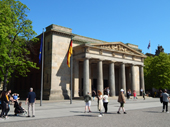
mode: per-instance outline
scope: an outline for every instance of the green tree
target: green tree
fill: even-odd
[[[156,88],[157,89],[163,88],[163,89],[167,88],[165,89],[170,89],[170,55],[169,55],[165,53],[160,53],[159,56],[152,57],[151,55],[151,57],[147,57],[144,62],[145,66],[144,69],[145,81],[146,89]]]
[[[28,19],[27,18],[26,12],[29,11],[28,7],[20,2],[21,1],[9,0],[0,0],[0,77],[3,82],[3,90],[5,90],[8,81],[14,71],[23,76],[27,76],[26,73],[29,72],[29,68],[34,68],[38,69],[38,67],[36,67],[36,63],[30,61],[29,57],[27,56],[31,53],[28,49],[28,45],[34,42],[38,39],[35,38],[36,33],[35,32],[32,28],[32,22]]]

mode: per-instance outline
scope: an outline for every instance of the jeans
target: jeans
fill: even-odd
[[[166,105],[166,113],[168,110],[168,102],[163,102],[163,111],[165,108]]]
[[[105,109],[105,113],[107,113],[108,107],[107,109],[108,102],[104,102],[103,104]]]

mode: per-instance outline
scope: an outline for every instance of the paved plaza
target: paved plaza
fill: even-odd
[[[55,102],[49,101],[43,101],[43,104],[40,108],[39,104],[40,105],[38,101],[37,100],[36,107],[36,112],[35,116],[37,117],[31,118],[33,117],[28,118],[25,116],[14,116],[13,110],[13,105],[11,105],[11,109],[9,113],[9,119],[0,121],[0,126],[7,127],[11,126],[12,127],[25,127],[23,126],[30,127],[36,126],[49,127],[87,127],[85,126],[92,127],[109,127],[113,126],[120,127],[125,127],[123,126],[129,127],[136,126],[141,127],[145,126],[148,127],[155,126],[153,127],[169,126],[170,122],[170,114],[166,113],[162,113],[162,105],[159,101],[159,98],[147,98],[146,100],[140,99],[136,100],[138,101],[134,101],[131,99],[126,101],[125,107],[127,114],[118,114],[116,113],[119,106],[119,103],[117,103],[117,99],[112,99],[110,98],[108,114],[104,114],[104,116],[102,117],[98,117],[97,105],[97,101],[92,101],[92,105],[91,107],[92,113],[84,113],[84,102],[80,100],[73,100],[73,102],[71,105],[69,100]],[[27,108],[27,105],[23,105],[24,108]]]

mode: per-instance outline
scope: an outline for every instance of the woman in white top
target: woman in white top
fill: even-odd
[[[102,112],[103,106],[103,101],[102,94],[100,90],[99,89],[97,93],[98,103],[98,109],[100,113],[99,117],[102,117],[103,116]]]
[[[103,102],[103,104],[105,109],[105,113],[107,113],[108,107],[108,95],[107,91],[104,91]]]

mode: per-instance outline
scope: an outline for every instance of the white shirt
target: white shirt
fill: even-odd
[[[108,102],[108,95],[104,95],[103,98],[103,102]]]

